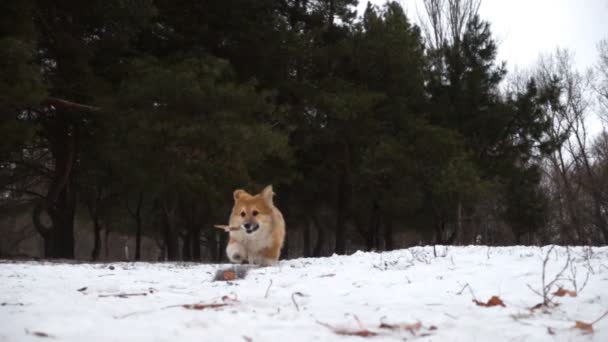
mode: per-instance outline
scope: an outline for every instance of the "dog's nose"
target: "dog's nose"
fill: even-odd
[[[247,229],[247,230],[251,228],[252,225],[250,223],[246,223],[242,226],[246,227],[244,228]]]

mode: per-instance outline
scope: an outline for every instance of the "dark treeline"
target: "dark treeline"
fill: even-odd
[[[356,249],[387,250],[418,244],[606,243],[608,238],[608,140],[604,135],[590,146],[584,128],[584,108],[575,108],[584,86],[562,53],[549,58],[543,67],[504,86],[507,75],[504,63],[496,60],[497,47],[488,23],[477,16],[477,1],[426,0],[427,24],[419,28],[395,1],[380,7],[370,6],[357,18],[356,0],[181,0],[109,0],[77,1],[8,0],[0,2],[0,216],[26,216],[43,242],[42,256],[52,258],[74,258],[77,232],[87,227],[93,240],[90,259],[99,259],[111,231],[136,240],[131,259],[141,259],[143,238],[152,239],[166,260],[222,260],[226,236],[211,226],[227,220],[235,187],[257,192],[266,184],[273,184],[288,227],[288,242],[283,254],[290,257],[349,253]],[[606,77],[608,62],[599,68]]]

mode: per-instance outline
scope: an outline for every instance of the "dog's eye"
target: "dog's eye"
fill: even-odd
[[[253,216],[257,216],[258,215],[258,211],[256,210],[255,209],[252,213]]]
[[[245,217],[246,215],[245,211],[242,211],[240,215],[241,217]]]

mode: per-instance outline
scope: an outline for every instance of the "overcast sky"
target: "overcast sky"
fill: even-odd
[[[574,52],[576,64],[581,71],[595,63],[597,55],[596,45],[603,38],[608,38],[608,0],[482,0],[482,5],[480,9],[480,16],[491,23],[492,31],[499,44],[499,59],[507,62],[508,69],[520,68],[526,68],[534,64],[540,54],[554,51],[556,47],[566,48]],[[401,5],[405,8],[410,18],[415,21],[417,16],[416,7],[421,13],[424,9],[421,0],[400,0]],[[368,1],[360,0],[359,8],[364,9]],[[372,0],[373,4],[383,5],[386,0]]]

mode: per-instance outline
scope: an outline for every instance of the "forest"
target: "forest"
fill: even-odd
[[[478,15],[479,0],[425,0],[421,18],[415,18],[394,1],[357,12],[357,0],[56,0],[8,0],[0,2],[0,246],[0,258],[27,257],[97,260],[109,259],[108,235],[121,236],[130,244],[111,247],[130,260],[225,261],[226,234],[212,226],[226,223],[233,203],[232,192],[240,187],[254,194],[271,183],[288,228],[283,258],[349,254],[358,250],[390,250],[419,245],[605,245],[608,241],[608,133],[595,127],[608,118],[608,37],[597,45],[597,62],[590,70],[578,71],[570,51],[562,49],[540,56],[536,66],[517,72],[508,72],[506,63],[497,59],[498,44],[489,22]],[[27,239],[36,241],[28,250],[19,246]]]

